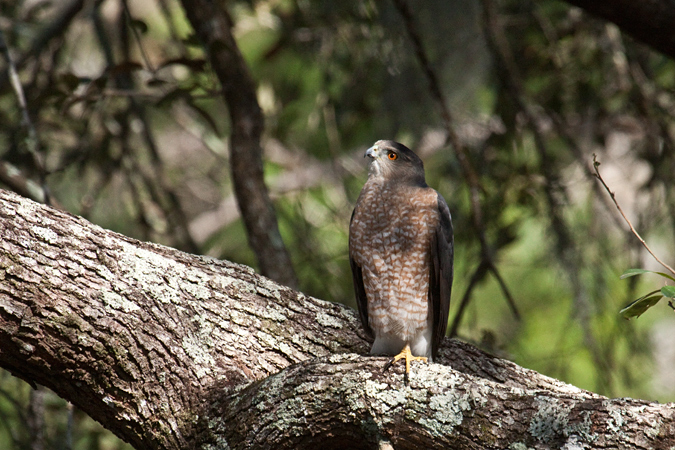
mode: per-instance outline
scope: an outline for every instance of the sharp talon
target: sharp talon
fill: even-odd
[[[405,359],[404,385],[408,385],[410,368],[410,362],[416,360],[427,362],[427,357],[421,357],[413,356],[411,351],[409,345],[406,345],[404,349],[397,355],[392,358],[383,368],[383,372],[387,371],[395,362],[401,359]]]

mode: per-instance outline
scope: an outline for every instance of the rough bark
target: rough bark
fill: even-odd
[[[624,0],[607,1],[603,0],[566,0],[571,4],[582,8],[593,15],[614,23],[626,33],[670,57],[675,58],[675,33],[673,33],[675,21],[675,2],[664,0],[642,0],[638,1]]]
[[[290,258],[279,231],[276,216],[263,176],[261,137],[264,127],[264,118],[257,100],[256,86],[232,34],[232,23],[224,7],[224,3],[211,0],[182,0],[183,7],[188,18],[204,47],[210,63],[223,89],[223,96],[228,106],[231,123],[230,150],[230,167],[237,202],[245,224],[249,243],[256,256],[261,273],[287,286],[296,287],[297,281]]]
[[[306,296],[256,274],[248,267],[188,254],[157,245],[140,242],[100,228],[74,216],[4,191],[0,195],[0,365],[28,382],[49,387],[139,449],[336,448],[374,448],[389,441],[395,448],[666,448],[675,445],[674,406],[629,399],[610,399],[570,386],[490,355],[459,341],[445,340],[435,364],[414,364],[409,386],[404,385],[400,366],[382,373],[386,359],[363,356],[369,350],[355,312],[346,307]]]

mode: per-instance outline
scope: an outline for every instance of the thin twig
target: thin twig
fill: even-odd
[[[486,261],[490,265],[489,269],[493,275],[496,279],[505,297],[512,314],[517,321],[522,320],[514,298],[512,297],[504,279],[501,274],[494,265],[494,262],[490,259]]]
[[[457,336],[459,326],[465,310],[471,298],[471,293],[478,283],[485,275],[488,269],[488,265],[485,260],[481,260],[470,279],[468,286],[460,302],[449,331],[449,336],[453,337]]]
[[[595,172],[595,176],[602,184],[610,196],[616,207],[630,228],[630,229],[633,234],[641,243],[644,247],[652,256],[655,260],[675,276],[675,269],[674,269],[657,257],[637,231],[620,206],[615,197],[615,193],[610,189],[600,174],[598,168],[601,163],[597,159],[595,154],[593,154],[593,165]]]
[[[13,58],[5,40],[3,31],[0,29],[0,51],[4,56],[7,63],[7,71],[10,82],[17,98],[22,117],[22,125],[26,130],[27,134],[26,143],[26,147],[32,158],[39,175],[41,188],[43,192],[43,197],[45,204],[50,204],[50,196],[46,184],[46,173],[42,159],[39,150],[39,141],[37,133],[29,114],[26,99]]]

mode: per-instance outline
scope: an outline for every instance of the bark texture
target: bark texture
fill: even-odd
[[[187,254],[157,245],[140,242],[100,228],[74,216],[2,190],[0,195],[0,365],[26,381],[50,387],[138,449],[375,448],[389,443],[396,448],[618,448],[657,449],[675,446],[675,407],[631,399],[610,399],[579,389],[486,354],[469,345],[446,338],[436,364],[414,364],[409,385],[404,386],[401,366],[382,373],[386,359],[363,356],[369,348],[355,312],[344,306],[308,297],[256,274],[248,267]]]

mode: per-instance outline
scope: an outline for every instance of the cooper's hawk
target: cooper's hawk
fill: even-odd
[[[349,253],[357,302],[361,320],[365,329],[374,339],[370,354],[395,355],[390,364],[402,358],[406,360],[406,383],[411,360],[433,358],[446,331],[453,273],[453,236],[451,218],[447,204],[441,195],[426,184],[423,163],[417,155],[402,144],[382,139],[367,150],[365,156],[370,157],[369,176],[359,196],[351,218],[349,241]]]

